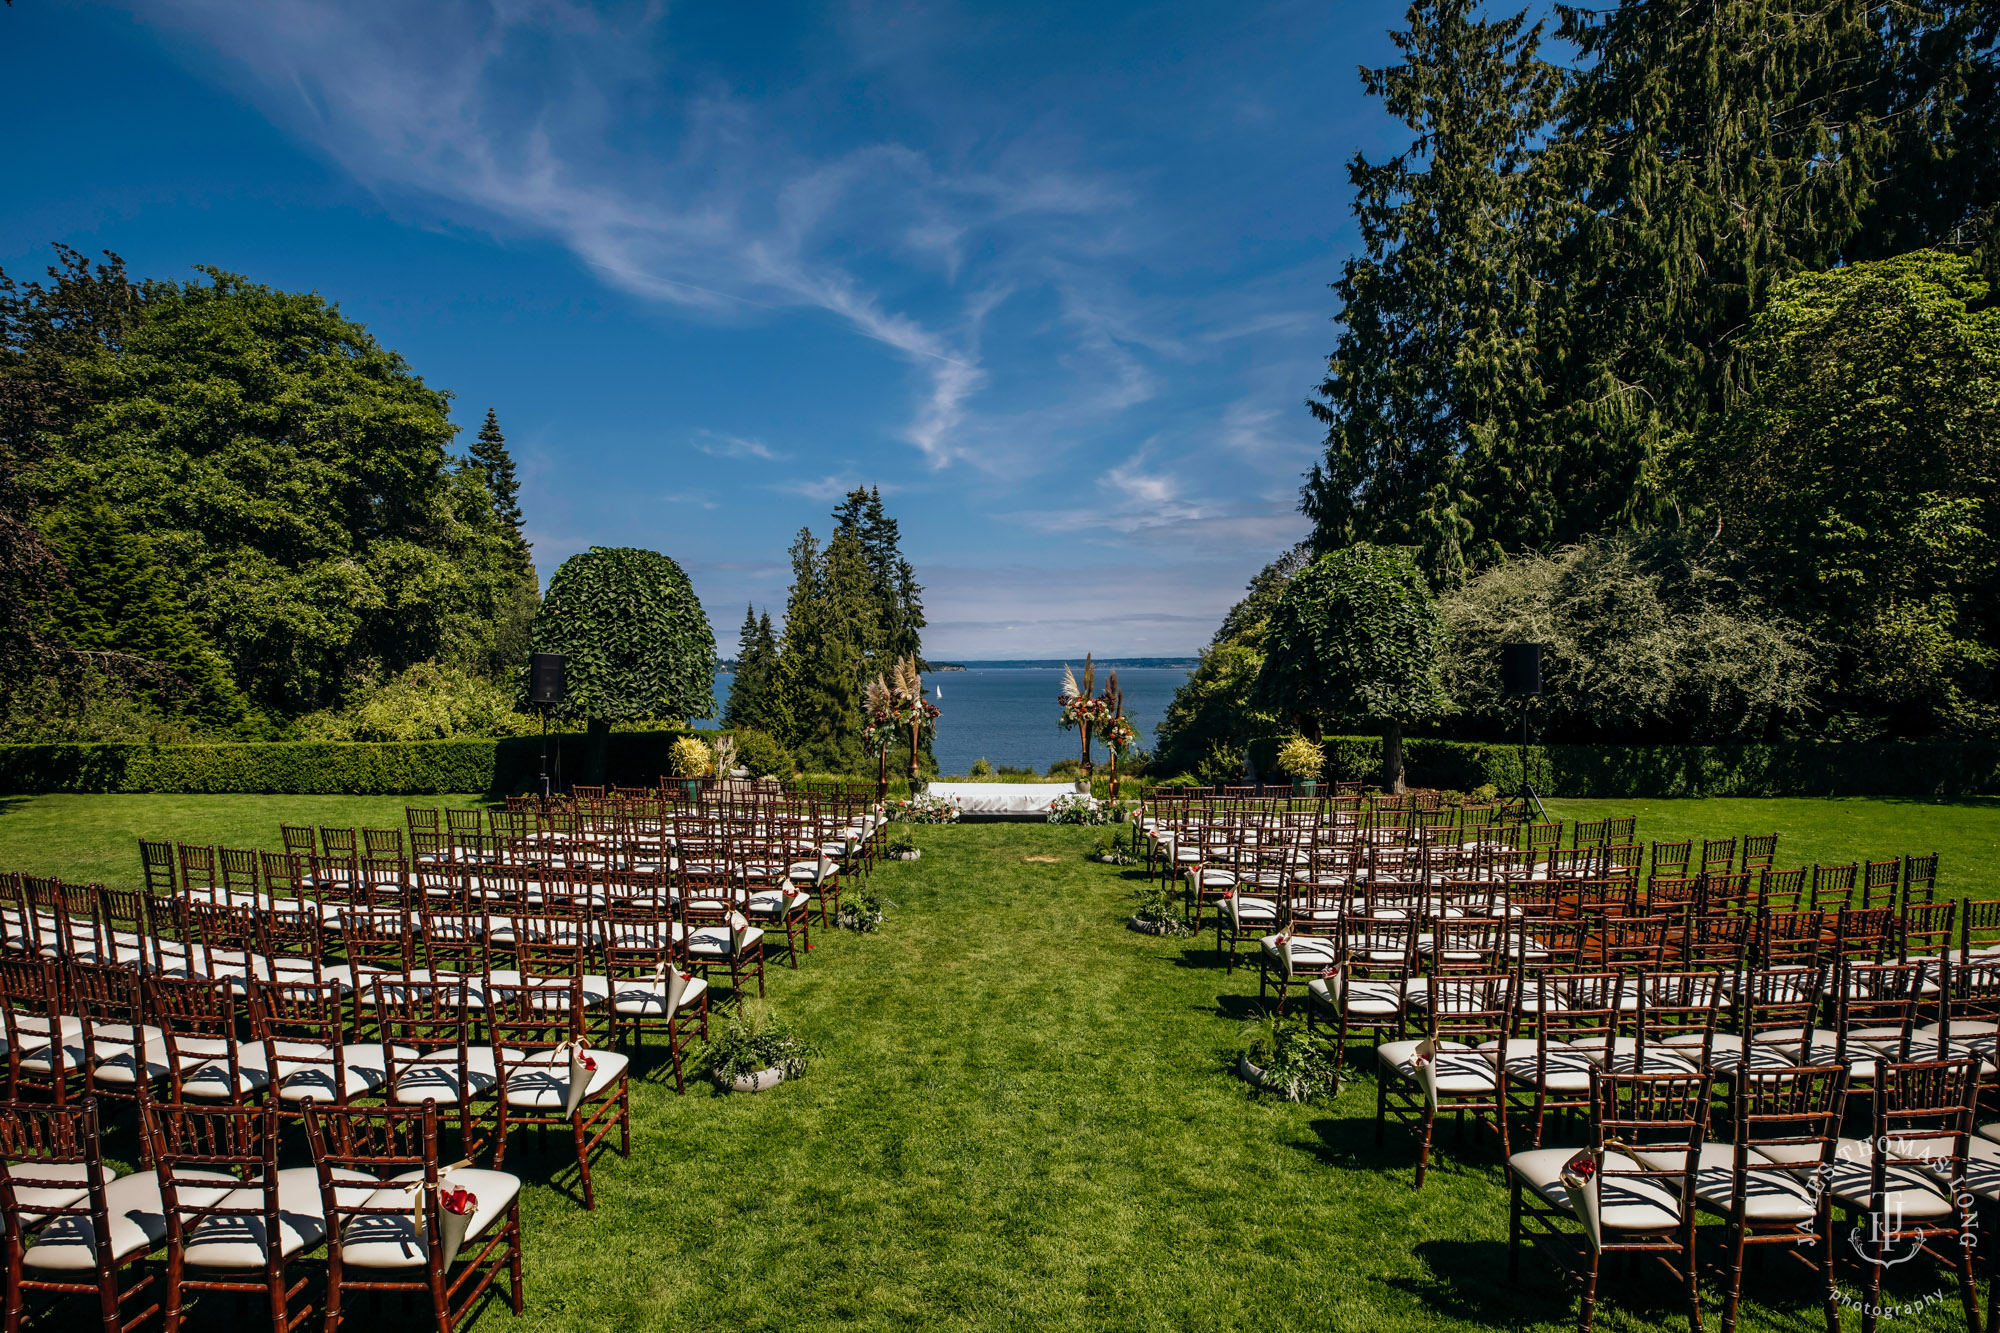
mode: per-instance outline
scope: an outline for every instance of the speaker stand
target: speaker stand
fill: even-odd
[[[541,768],[539,782],[540,800],[545,806],[551,799],[551,786],[548,768],[548,709],[545,704],[540,710],[542,717],[541,742]]]
[[[1521,731],[1518,751],[1521,777],[1519,796],[1525,820],[1531,808],[1539,818],[1539,822],[1548,823],[1548,818],[1540,797],[1529,778],[1527,759],[1528,737],[1528,699],[1523,697],[1521,707]]]

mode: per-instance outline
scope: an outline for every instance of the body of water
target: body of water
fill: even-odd
[[[1042,772],[1053,762],[1080,756],[1080,737],[1060,729],[1057,698],[1062,682],[1061,667],[989,667],[969,664],[966,670],[925,674],[926,693],[941,710],[933,749],[943,774],[965,774],[976,759],[983,757],[995,766],[1031,767]],[[1175,691],[1189,676],[1187,667],[1119,667],[1127,716],[1140,731],[1139,748],[1153,750],[1155,733]],[[731,676],[721,672],[714,683],[719,713],[726,702]],[[1093,745],[1094,759],[1101,764],[1107,757],[1101,746]],[[1097,678],[1101,690],[1105,673],[1101,668]]]

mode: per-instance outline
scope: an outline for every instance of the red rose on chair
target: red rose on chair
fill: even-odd
[[[474,1193],[466,1189],[446,1186],[441,1188],[439,1193],[440,1205],[443,1210],[459,1217],[468,1217],[477,1209],[477,1199]]]

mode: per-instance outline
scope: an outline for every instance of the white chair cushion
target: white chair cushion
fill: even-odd
[[[1575,1048],[1553,1038],[1547,1045],[1545,1057],[1540,1054],[1536,1039],[1514,1038],[1505,1043],[1505,1070],[1513,1081],[1539,1087],[1549,1093],[1574,1094],[1588,1092],[1591,1073],[1596,1064],[1590,1050]],[[1481,1043],[1481,1050],[1493,1049],[1494,1042]]]
[[[429,1098],[443,1105],[456,1105],[468,1095],[476,1097],[492,1090],[498,1083],[493,1051],[489,1046],[470,1047],[466,1053],[466,1074],[462,1080],[457,1052],[449,1050],[435,1052],[424,1057],[414,1065],[402,1068],[393,1092],[393,1100],[400,1104],[418,1105]]]
[[[1600,1187],[1600,1218],[1603,1229],[1636,1232],[1668,1231],[1680,1226],[1681,1216],[1677,1194],[1657,1179],[1631,1176],[1638,1165],[1614,1152],[1604,1158],[1605,1177]],[[1564,1168],[1581,1150],[1573,1147],[1534,1150],[1511,1155],[1507,1169],[1551,1206],[1571,1210],[1570,1199],[1560,1177]]]
[[[66,1207],[78,1202],[88,1195],[89,1164],[82,1162],[41,1163],[28,1159],[14,1164],[0,1162],[0,1175],[12,1175],[18,1178],[52,1182],[73,1182],[73,1184],[54,1183],[32,1186],[15,1185],[16,1201],[25,1208],[41,1209]],[[41,1213],[24,1215],[24,1222],[30,1224],[41,1219]]]
[[[142,1028],[142,1041],[135,1044],[133,1028],[126,1024],[101,1024],[94,1027],[90,1044],[94,1077],[98,1082],[131,1087],[136,1082],[139,1058],[135,1053],[135,1045],[142,1044],[147,1083],[157,1082],[169,1072],[170,1064],[163,1034],[158,1028],[149,1026]]]
[[[1745,1216],[1754,1223],[1809,1222],[1817,1215],[1817,1200],[1808,1170],[1749,1170],[1745,1172]],[[1700,1150],[1695,1191],[1697,1198],[1717,1212],[1728,1213],[1733,1207],[1735,1175],[1735,1148],[1729,1143],[1705,1143]],[[1753,1162],[1772,1160],[1753,1150],[1750,1157]],[[1818,1149],[1812,1150],[1816,1162]]]
[[[244,1043],[237,1046],[236,1086],[233,1092],[230,1086],[230,1071],[227,1059],[214,1059],[203,1062],[184,1072],[181,1079],[183,1096],[205,1100],[230,1100],[233,1096],[258,1092],[269,1084],[270,1079],[266,1064],[266,1053],[261,1043]]]
[[[747,911],[752,915],[779,917],[789,912],[806,910],[810,895],[797,890],[787,888],[762,890],[751,894],[748,900]]]
[[[157,1176],[150,1170],[112,1180],[105,1189],[109,1219],[108,1258],[114,1263],[155,1248],[164,1241],[167,1229]],[[98,1241],[92,1221],[88,1216],[66,1216],[53,1219],[36,1233],[22,1260],[27,1268],[60,1272],[89,1271],[95,1267]],[[182,1198],[189,1206],[202,1206],[215,1200],[237,1185],[235,1178],[223,1173],[203,1173],[222,1183],[211,1193],[183,1189]],[[184,1171],[183,1178],[195,1176],[196,1172]]]
[[[1239,894],[1221,899],[1218,904],[1219,910],[1240,928],[1246,926],[1255,927],[1275,924],[1279,915],[1278,905],[1270,899],[1243,896]]]
[[[1435,1059],[1437,1087],[1440,1095],[1491,1093],[1497,1085],[1494,1060],[1472,1048],[1453,1042],[1439,1042]],[[1420,1042],[1405,1040],[1381,1044],[1377,1049],[1378,1059],[1386,1071],[1407,1082],[1415,1083],[1415,1055]]]
[[[416,1223],[411,1193],[395,1185],[423,1178],[420,1170],[393,1177],[389,1186],[375,1192],[367,1206],[397,1209],[394,1213],[361,1215],[347,1222],[340,1240],[341,1259],[346,1266],[376,1269],[401,1269],[428,1265],[427,1237]],[[464,1167],[446,1174],[444,1184],[472,1191],[477,1201],[464,1238],[468,1246],[506,1212],[520,1192],[520,1179],[506,1172]]]
[[[1944,1216],[1952,1210],[1950,1200],[1933,1182],[1931,1175],[1920,1164],[1892,1159],[1887,1166],[1885,1184],[1891,1206],[1899,1209],[1902,1217],[1912,1219]],[[1834,1202],[1845,1209],[1866,1210],[1869,1205],[1872,1165],[1871,1148],[1868,1142],[1842,1137],[1828,1186]]]
[[[306,1043],[276,1041],[279,1098],[284,1101],[302,1101],[310,1097],[326,1103],[370,1095],[387,1084],[387,1049],[380,1043],[348,1044],[342,1047],[341,1089],[335,1090],[331,1049]],[[399,1062],[416,1061],[419,1052],[399,1046],[395,1050]]]
[[[1599,1063],[1615,1072],[1638,1072],[1658,1074],[1692,1074],[1700,1072],[1699,1051],[1651,1040],[1646,1044],[1642,1069],[1636,1037],[1620,1036],[1615,1038],[1607,1057],[1605,1052],[1594,1053]]]
[[[687,937],[687,948],[690,956],[727,959],[731,954],[729,928],[722,926],[704,926],[691,931]],[[746,950],[761,942],[764,931],[760,928],[753,927],[744,934],[744,946]]]
[[[229,1270],[261,1268],[266,1261],[268,1240],[263,1215],[251,1213],[203,1218],[185,1237],[184,1262],[193,1267]],[[320,1243],[326,1232],[317,1168],[303,1167],[280,1170],[277,1176],[281,1257],[289,1258]],[[217,1202],[223,1207],[261,1209],[264,1197],[262,1187],[247,1187],[233,1191]],[[351,1170],[337,1170],[336,1178],[376,1184],[373,1178]]]
[[[661,1015],[665,1013],[666,989],[664,982],[621,981],[611,1000],[613,1012],[622,1015]],[[707,988],[707,982],[703,978],[696,977],[684,983],[679,1007],[684,1010],[697,1001]]]
[[[521,1064],[510,1064],[507,1073],[505,1096],[508,1106],[527,1110],[560,1111],[566,1103],[570,1088],[570,1069],[568,1053],[537,1052]],[[599,1095],[627,1071],[629,1062],[626,1056],[618,1052],[592,1048],[587,1053],[597,1068],[590,1073],[584,1095],[586,1101]]]

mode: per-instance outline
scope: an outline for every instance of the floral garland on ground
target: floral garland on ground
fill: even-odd
[[[1079,793],[1060,795],[1049,803],[1049,822],[1053,824],[1070,824],[1091,825],[1106,824],[1110,822],[1110,810],[1088,796]]]
[[[891,798],[886,804],[887,817],[892,821],[919,824],[942,824],[956,821],[963,811],[955,800],[933,795],[919,795],[904,799]]]

